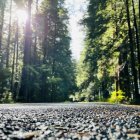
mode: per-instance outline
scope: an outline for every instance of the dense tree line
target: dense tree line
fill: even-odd
[[[28,102],[56,102],[69,100],[69,97],[76,101],[92,101],[99,100],[108,101],[108,98],[112,97],[117,101],[133,102],[140,103],[140,0],[89,0],[87,11],[80,23],[85,31],[85,46],[81,54],[81,57],[76,66],[71,57],[70,42],[71,39],[69,35],[68,26],[68,12],[65,6],[65,0],[43,0],[40,4],[40,0],[0,0],[0,100],[3,102],[9,101]],[[29,17],[20,23],[20,16],[18,9],[24,9]]]
[[[77,83],[79,88],[79,92],[74,96],[78,96],[79,100],[83,100],[85,99],[90,100],[93,98],[95,100],[108,98],[112,91],[116,91],[116,97],[119,90],[125,92],[125,100],[128,101],[136,102],[136,103],[140,102],[140,41],[140,1],[136,0],[89,0],[89,4],[84,18],[81,22],[85,28],[86,35],[85,42],[85,47],[81,55],[80,61],[78,65],[77,79]]]
[[[70,39],[68,31],[68,19],[67,10],[65,6],[64,0],[43,0],[40,5],[39,0],[0,0],[0,99],[7,98],[7,100],[11,98],[15,101],[24,102],[53,102],[66,101],[75,88],[74,67],[71,56],[70,43]],[[28,19],[21,23],[20,22],[21,15],[18,16],[18,9],[24,9],[27,11]]]

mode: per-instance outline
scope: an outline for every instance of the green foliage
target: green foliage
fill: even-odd
[[[71,39],[69,35],[68,24],[69,21],[68,12],[65,6],[65,0],[43,0],[40,5],[40,1],[17,0],[13,0],[12,11],[11,31],[6,28],[3,33],[3,27],[9,27],[9,21],[5,22],[6,19],[10,20],[9,15],[10,1],[0,0],[0,97],[3,102],[12,102],[12,95],[15,100],[16,96],[24,102],[57,102],[69,100],[69,96],[74,101],[90,101],[101,100],[105,101],[108,97],[110,91],[119,90],[117,93],[112,92],[109,102],[122,102],[126,95],[130,100],[131,94],[135,92],[133,80],[134,81],[132,69],[130,63],[131,59],[130,54],[130,49],[128,48],[129,40],[128,32],[126,4],[125,1],[115,0],[89,0],[87,11],[81,22],[85,30],[85,46],[81,55],[79,62],[74,62],[71,57],[70,43]],[[33,22],[27,22],[25,26],[27,32],[23,35],[23,23],[17,27],[16,19],[14,14],[18,8],[24,8],[32,13],[31,20]],[[130,16],[133,38],[134,52],[133,52],[137,61],[135,67],[138,71],[139,66],[138,55],[139,53],[137,47],[135,30],[134,15],[132,8],[132,0],[129,4]],[[136,22],[139,23],[139,5],[138,0],[136,0],[134,6],[136,10]],[[7,42],[7,36],[11,35],[9,41]],[[8,60],[10,65],[5,68],[5,67]],[[138,31],[138,35],[140,35],[140,28]],[[9,42],[9,48],[6,46]],[[9,92],[9,88],[12,93],[13,95]],[[24,51],[24,57],[23,54],[23,49]]]
[[[6,69],[1,69],[0,67],[0,83],[1,83],[7,79],[10,75],[10,71],[9,70],[5,68]]]
[[[5,68],[4,70],[4,68],[0,68],[0,98],[2,98],[2,94],[3,96],[4,92],[6,92],[6,91],[9,87],[8,78],[9,78],[11,74],[9,70]]]
[[[36,102],[58,102],[68,100],[69,94],[72,93],[76,86],[75,85],[75,67],[73,62],[71,58],[70,41],[70,39],[68,31],[68,19],[67,10],[64,5],[64,1],[62,0],[43,0],[41,4],[39,14],[38,12],[39,18],[38,16],[39,20],[36,21],[39,28],[36,29],[38,29],[36,33],[39,33],[38,36],[43,41],[39,44],[42,44],[41,48],[42,48],[40,53],[36,55],[39,57],[40,54],[40,58],[40,62],[36,61],[35,60],[39,59],[34,57],[34,64],[24,65],[22,73],[23,73],[23,77],[27,77],[26,79],[22,78],[22,82],[20,90],[21,91],[19,97],[23,100],[21,101]],[[27,87],[28,91],[27,93],[23,92],[25,88]],[[25,86],[24,82],[25,84],[26,82],[26,87]]]
[[[3,93],[3,95],[0,101],[2,103],[13,103],[14,101],[12,95],[12,93],[7,90]]]
[[[107,100],[111,103],[121,103],[126,99],[125,94],[126,96],[125,92],[124,92],[121,90],[117,91],[118,92],[114,91],[111,93],[111,97]]]
[[[43,48],[44,52],[43,57],[44,60],[40,70],[41,74],[40,79],[41,77],[41,91],[43,95],[44,93],[44,98],[48,101],[55,102],[68,100],[68,97],[71,92],[73,92],[73,88],[75,88],[75,80],[74,65],[71,59],[70,40],[70,38],[68,32],[68,26],[67,28],[68,21],[67,10],[64,5],[64,1],[60,0],[57,1],[53,0],[44,0],[42,3],[41,10],[43,18],[47,21],[44,26],[42,23],[43,29],[44,38],[43,43]]]
[[[89,93],[87,94],[94,95],[94,100],[99,99],[100,93],[103,98],[102,100],[106,100],[108,98],[110,91],[118,89],[122,89],[125,93],[124,97],[119,96],[119,102],[121,102],[121,98],[125,97],[131,98],[130,93],[134,93],[134,87],[130,87],[130,85],[133,85],[133,78],[131,78],[130,57],[130,51],[128,47],[129,40],[128,39],[128,30],[126,14],[125,3],[124,1],[114,0],[90,0],[87,8],[87,12],[82,22],[82,23],[86,30],[85,44],[85,48],[81,54],[81,58],[77,67],[77,75],[76,79],[77,85],[80,91],[89,91],[90,84],[92,83],[93,87]],[[133,24],[132,14],[130,14],[131,22]],[[136,1],[135,6],[138,7],[138,1]],[[130,9],[132,6],[130,3]],[[136,7],[136,11],[138,10]],[[138,17],[138,12],[137,15]]]

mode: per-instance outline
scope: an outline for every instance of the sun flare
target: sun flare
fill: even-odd
[[[24,10],[17,10],[17,15],[19,23],[25,23],[28,18],[27,12]]]

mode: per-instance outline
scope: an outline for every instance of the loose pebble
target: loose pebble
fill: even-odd
[[[140,140],[140,106],[135,107],[131,106],[113,105],[108,104],[88,103],[82,104],[84,103],[70,103],[66,104],[30,104],[0,105],[0,139],[3,140],[62,140]]]

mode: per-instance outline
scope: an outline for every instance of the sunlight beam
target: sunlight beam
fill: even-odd
[[[28,15],[26,11],[24,10],[18,9],[17,12],[17,16],[19,24],[25,24],[25,23],[28,19]]]

